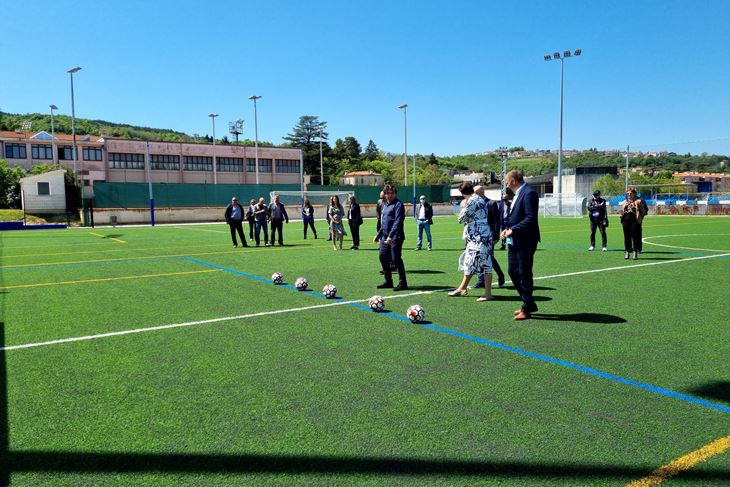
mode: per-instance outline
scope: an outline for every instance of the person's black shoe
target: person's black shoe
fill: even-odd
[[[377,286],[378,289],[393,288],[393,282],[391,281],[384,281],[383,283]]]
[[[385,274],[383,270],[380,270],[379,273],[384,275]]]
[[[394,291],[398,291],[407,290],[408,288],[408,286],[406,282],[402,281],[398,283],[398,285],[393,288]]]
[[[242,247],[248,247],[250,246],[246,243],[244,243],[243,242]]]
[[[505,284],[505,277],[503,276],[498,278],[498,287],[503,288]]]

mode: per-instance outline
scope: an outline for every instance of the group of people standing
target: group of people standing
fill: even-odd
[[[230,228],[233,247],[238,247],[237,233],[243,247],[249,247],[243,231],[243,224],[244,218],[249,224],[249,239],[256,242],[256,247],[260,246],[260,233],[263,228],[265,246],[273,246],[277,240],[278,233],[278,245],[283,246],[283,224],[290,222],[285,206],[280,202],[280,198],[277,194],[271,204],[266,205],[264,197],[259,198],[258,202],[254,199],[250,199],[250,204],[246,210],[240,205],[237,198],[233,197],[231,202],[225,210],[224,216]],[[271,231],[271,239],[269,242],[269,224]]]
[[[522,306],[514,312],[513,319],[518,321],[529,319],[538,309],[533,296],[533,266],[534,256],[540,237],[538,221],[538,196],[536,191],[524,182],[524,178],[521,172],[513,170],[506,175],[505,183],[507,190],[499,203],[484,197],[482,187],[474,187],[471,183],[465,182],[460,185],[459,189],[464,199],[457,220],[464,225],[463,237],[465,241],[465,247],[459,259],[459,270],[464,273],[460,285],[448,296],[466,296],[468,292],[468,285],[473,275],[478,275],[477,287],[484,287],[484,292],[476,301],[488,301],[493,299],[491,288],[493,270],[497,273],[500,287],[505,284],[504,276],[494,256],[494,246],[497,240],[503,239],[508,249],[508,273],[516,290],[522,299]]]
[[[626,199],[621,203],[620,216],[624,239],[625,259],[638,259],[638,255],[642,252],[642,225],[644,216],[648,213],[648,207],[645,201],[638,197],[636,189],[630,186],[626,194]],[[589,251],[593,251],[596,243],[595,237],[596,229],[600,230],[602,241],[602,251],[607,251],[607,238],[606,229],[609,224],[607,208],[607,203],[601,196],[600,190],[596,190],[587,205],[590,224],[590,242]]]

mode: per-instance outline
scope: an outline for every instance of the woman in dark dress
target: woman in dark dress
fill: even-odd
[[[629,188],[627,195],[627,199],[621,203],[621,223],[623,228],[625,252],[625,260],[633,256],[634,261],[638,259],[638,254],[642,249],[642,244],[641,240],[642,234],[642,229],[641,227],[643,218],[642,201],[637,197],[636,188]]]
[[[304,205],[302,209],[302,216],[304,227],[304,239],[307,239],[307,233],[308,227],[311,227],[314,238],[317,239],[317,234],[316,230],[314,226],[314,209],[309,199],[305,197],[304,201]]]

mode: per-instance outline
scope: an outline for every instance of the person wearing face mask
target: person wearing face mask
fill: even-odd
[[[432,219],[433,215],[433,210],[425,195],[421,195],[415,209],[415,217],[417,222],[418,234],[417,244],[415,250],[419,251],[422,247],[422,240],[424,229],[426,233],[428,245],[428,251],[432,251],[432,239],[430,227],[433,223]]]

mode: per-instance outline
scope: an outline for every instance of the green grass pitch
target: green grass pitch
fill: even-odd
[[[416,224],[409,218],[404,255],[411,290],[398,293],[374,288],[381,282],[373,219],[365,221],[361,251],[333,251],[320,221],[320,238],[303,240],[300,221],[284,225],[285,247],[234,249],[224,224],[0,232],[2,317],[0,376],[0,483],[16,485],[367,485],[624,485],[730,434],[730,219],[726,217],[646,217],[644,252],[637,261],[623,259],[623,237],[615,218],[608,229],[609,252],[588,251],[588,223],[585,219],[541,218],[542,241],[535,258],[535,294],[540,311],[530,320],[515,323],[511,315],[521,302],[512,287],[494,288],[495,301],[477,304],[478,291],[461,298],[446,295],[461,279],[456,263],[463,244],[455,217],[435,218],[433,251],[414,251]],[[703,461],[663,481],[667,486],[730,485],[730,450],[716,449]],[[412,303],[425,307],[426,324],[410,324],[403,315]],[[382,293],[388,313],[368,311],[367,297]],[[328,282],[338,287],[338,300],[328,300],[318,294]],[[311,291],[293,290],[295,278],[307,277]],[[274,286],[269,280],[273,272],[283,272],[286,286]],[[496,258],[507,271],[507,252],[496,251]]]

